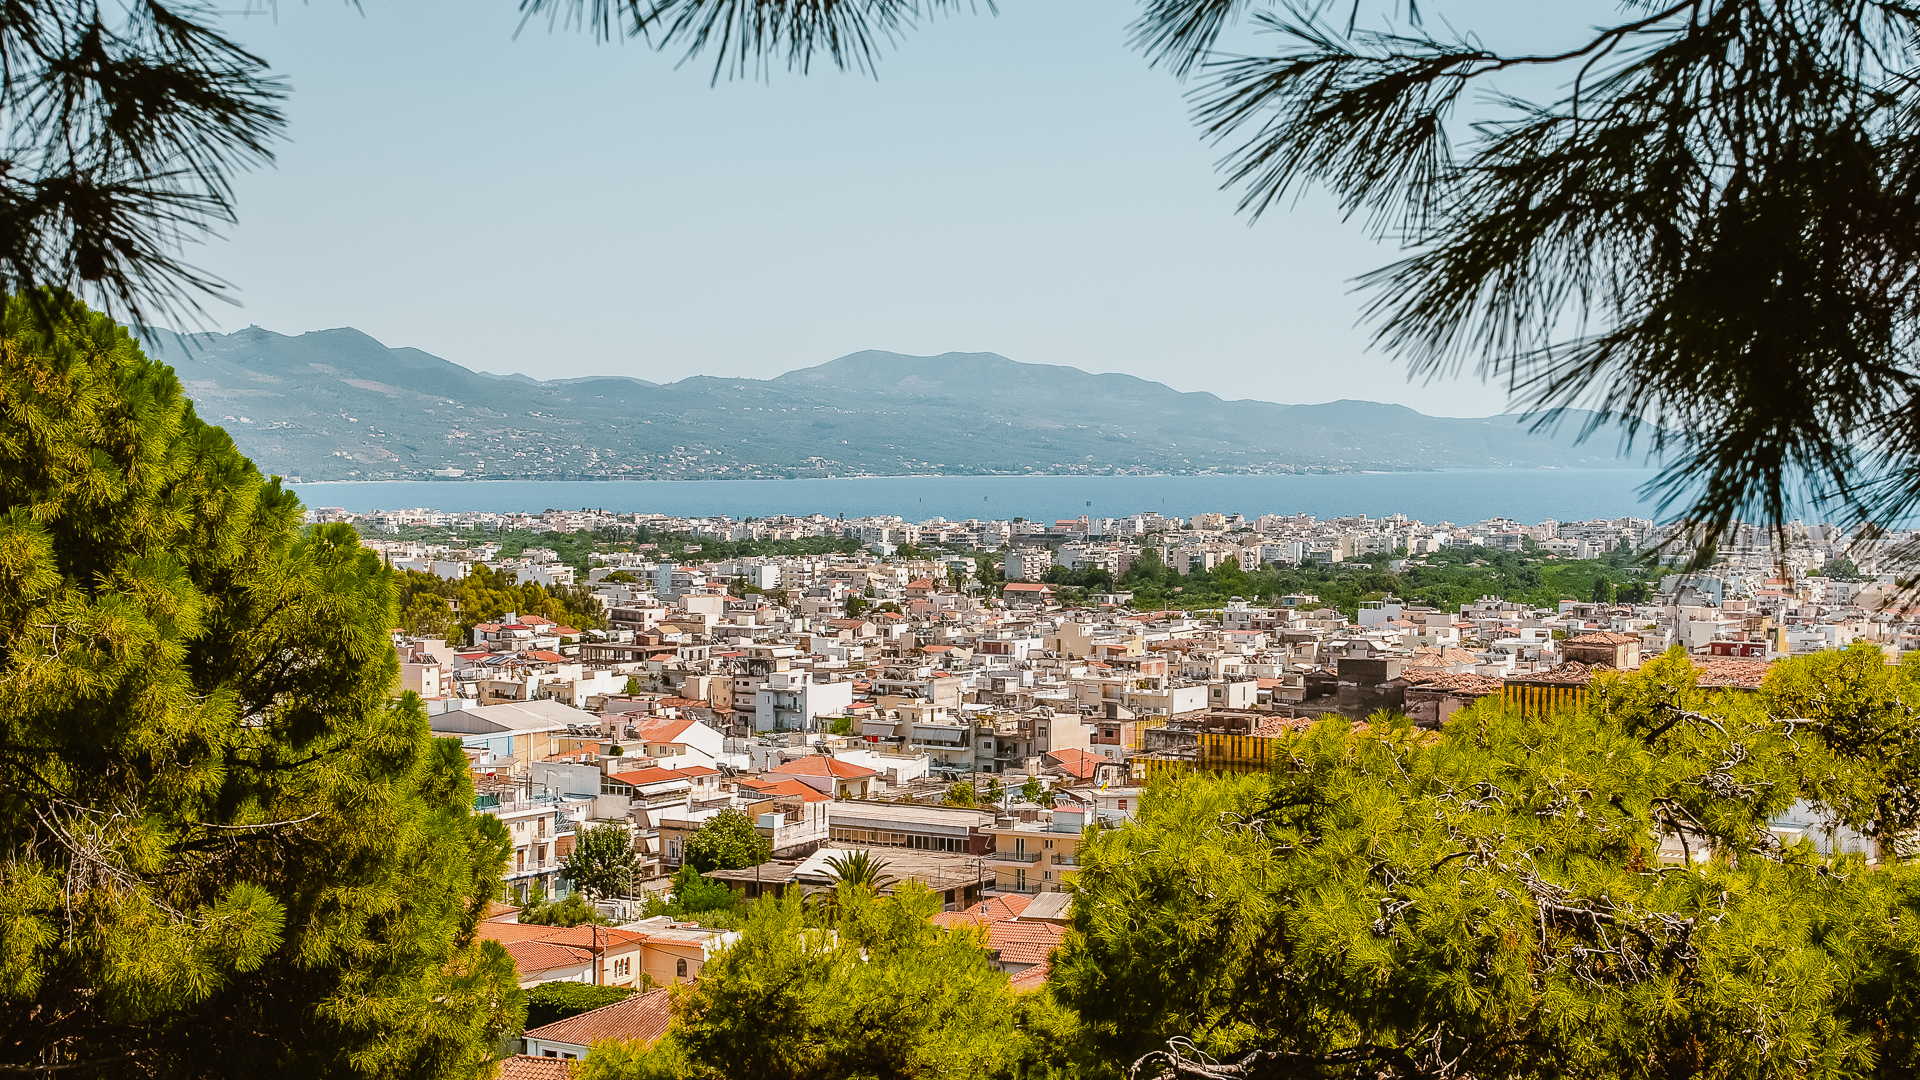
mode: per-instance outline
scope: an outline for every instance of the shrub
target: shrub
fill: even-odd
[[[529,1030],[615,1003],[635,993],[630,988],[572,982],[549,982],[536,985],[527,991],[527,1029]]]

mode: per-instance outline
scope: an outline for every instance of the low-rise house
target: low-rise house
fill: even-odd
[[[766,776],[790,778],[823,793],[839,799],[862,799],[878,793],[879,771],[823,754],[810,754],[767,770]]]
[[[596,1043],[609,1040],[649,1045],[666,1035],[671,1019],[671,993],[664,988],[634,995],[618,1002],[529,1030],[524,1035],[525,1055],[538,1059],[579,1060],[584,1058]],[[504,1064],[500,1080],[508,1080]]]

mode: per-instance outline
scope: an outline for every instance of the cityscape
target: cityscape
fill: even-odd
[[[1920,1076],[1920,193],[1920,4],[1827,0],[1521,5],[1511,0],[1144,0],[1134,5],[748,0],[301,5],[28,0],[0,7],[0,200],[0,1076],[146,1080],[1901,1080]]]
[[[646,898],[669,892],[702,828],[741,813],[764,843],[766,861],[707,873],[749,901],[790,888],[831,889],[834,851],[879,852],[898,881],[919,881],[943,900],[944,919],[977,922],[1014,987],[1040,986],[1064,937],[1082,835],[1129,822],[1156,776],[1269,761],[1277,743],[1328,716],[1359,724],[1387,710],[1433,730],[1484,698],[1524,705],[1584,695],[1601,672],[1631,672],[1672,649],[1686,656],[1701,686],[1758,691],[1773,660],[1868,646],[1893,659],[1920,650],[1920,623],[1900,603],[1902,584],[1881,562],[1907,535],[1853,536],[1832,525],[1737,530],[1720,561],[1695,571],[1644,569],[1667,533],[1650,520],[1424,522],[1404,518],[1145,514],[1046,521],[791,517],[747,521],[579,511],[514,514],[314,509],[312,523],[349,523],[395,572],[455,584],[478,573],[564,597],[591,627],[526,613],[437,612],[394,635],[403,688],[422,699],[436,734],[460,740],[475,770],[481,812],[498,817],[514,839],[502,916],[481,926],[514,956],[524,985],[578,979],[630,990],[689,981],[738,935],[726,924],[647,913]],[[1635,584],[1540,605],[1490,594],[1447,608],[1379,594],[1338,609],[1310,591],[1258,594],[1262,571],[1332,574],[1344,567],[1398,575],[1451,560],[1484,566],[1502,557],[1612,567]],[[587,832],[612,827],[631,837],[631,877],[593,903],[615,927],[525,925],[517,912],[569,897],[568,855]],[[1232,572],[1251,589],[1208,609],[1143,608],[1130,585],[1145,562],[1193,582]],[[580,1058],[631,1023],[634,1006],[597,1011],[526,1034],[528,1053]],[[1817,831],[1795,807],[1769,824],[1779,837],[1808,836],[1824,855],[1871,850],[1857,830]],[[709,554],[809,542],[830,546],[805,554]],[[1678,546],[1663,555],[1674,566],[1696,554]],[[1678,834],[1661,855],[1681,858]]]

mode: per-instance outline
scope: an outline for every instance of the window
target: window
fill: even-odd
[[[682,958],[676,961],[676,978],[686,978],[688,974],[688,963],[686,959]]]
[[[543,817],[537,821],[537,835],[543,837],[547,834],[547,819]]]
[[[556,1058],[559,1056],[557,1051],[549,1049],[543,1051],[543,1056],[547,1058]]]
[[[614,978],[626,978],[631,976],[631,958],[619,958],[614,961],[613,968]]]

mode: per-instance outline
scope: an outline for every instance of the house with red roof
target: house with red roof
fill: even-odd
[[[665,987],[629,997],[609,1005],[528,1030],[524,1035],[525,1053],[528,1057],[563,1061],[584,1059],[595,1043],[611,1040],[649,1045],[666,1035],[671,1019],[671,993]]]
[[[864,798],[878,791],[880,774],[874,770],[824,754],[811,754],[767,770],[766,777],[789,778],[834,798],[847,799]]]
[[[695,711],[693,706],[707,704],[680,698],[665,698],[655,703],[655,708],[668,714],[632,718],[630,722],[633,733],[626,745],[637,743],[637,752],[666,764],[716,766],[724,752],[725,737],[720,731],[692,718],[680,715],[682,710]]]

